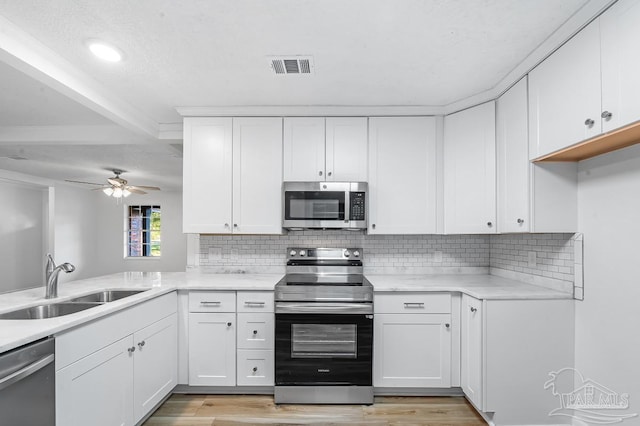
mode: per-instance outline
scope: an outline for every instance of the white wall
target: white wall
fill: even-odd
[[[10,180],[0,179],[0,293],[39,286],[43,285],[44,275],[44,257],[46,240],[47,224],[45,213],[47,208],[48,188],[44,186],[21,183]]]
[[[576,303],[576,367],[585,378],[589,378],[616,392],[629,394],[630,408],[627,412],[640,413],[640,316],[640,146],[635,146],[582,162],[579,166],[579,230],[584,233],[584,301]],[[640,425],[640,417],[623,421],[623,425]],[[608,410],[613,414],[624,412],[620,410]]]
[[[186,235],[182,233],[182,193],[162,191],[143,195],[132,195],[119,204],[114,198],[107,197],[99,191],[96,207],[98,215],[95,219],[98,230],[96,241],[97,247],[97,261],[100,266],[102,274],[123,271],[186,271]],[[124,244],[125,208],[126,204],[139,205],[161,205],[161,224],[162,256],[158,258],[126,259],[124,255]]]

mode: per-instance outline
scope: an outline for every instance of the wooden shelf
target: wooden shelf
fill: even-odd
[[[575,162],[583,160],[640,143],[640,121],[601,135],[600,135],[547,155],[534,159],[533,163],[542,162]]]

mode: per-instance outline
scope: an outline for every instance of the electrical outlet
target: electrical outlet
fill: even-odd
[[[435,251],[433,254],[433,262],[440,263],[443,261],[443,256],[441,251]]]
[[[529,251],[528,254],[528,266],[531,267],[536,267],[537,263],[537,255],[535,251]]]
[[[208,255],[209,261],[221,260],[222,258],[222,248],[220,247],[210,247],[208,251]]]

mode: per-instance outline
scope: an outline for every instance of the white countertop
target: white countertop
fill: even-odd
[[[44,287],[9,293],[0,294],[0,313],[40,304],[66,301],[72,298],[107,289],[144,289],[148,291],[116,301],[108,303],[73,314],[50,319],[36,320],[0,320],[0,353],[28,343],[66,330],[158,296],[176,290],[210,290],[267,291],[272,290],[283,274],[220,274],[192,271],[190,272],[124,272],[60,284],[57,299],[44,300]],[[402,291],[441,291],[462,292],[481,299],[570,299],[572,295],[491,275],[370,275],[365,275],[373,285],[375,291],[385,292]]]

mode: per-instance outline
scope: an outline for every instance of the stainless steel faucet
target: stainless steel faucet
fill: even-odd
[[[57,267],[51,254],[47,254],[47,261],[45,269],[46,279],[46,293],[45,298],[48,299],[57,297],[58,275],[60,271],[64,271],[66,273],[70,273],[75,270],[75,266],[69,263],[65,263],[58,265]]]

